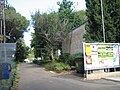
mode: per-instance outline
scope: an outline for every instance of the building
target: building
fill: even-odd
[[[82,43],[83,41],[83,35],[85,32],[85,24],[77,28],[68,34],[68,35],[64,40],[62,44],[62,51],[63,53],[76,54],[84,52],[83,51]]]

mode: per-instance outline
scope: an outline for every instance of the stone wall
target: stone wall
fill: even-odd
[[[81,26],[69,33],[67,37],[65,38],[63,43],[62,44],[62,49],[63,53],[68,53],[73,54],[82,53],[83,51],[82,43],[83,39],[83,35],[85,32],[85,24]]]

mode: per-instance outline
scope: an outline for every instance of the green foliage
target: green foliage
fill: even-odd
[[[87,22],[87,20],[86,11],[82,10],[75,12],[74,13],[74,18],[73,27],[74,29],[77,28]]]
[[[72,1],[63,0],[59,5],[61,7],[57,10],[60,10],[58,11],[59,13],[59,17],[61,21],[61,22],[65,22],[65,20],[69,20],[69,22],[72,22],[74,17],[73,8],[72,9],[73,3]]]
[[[85,14],[85,11],[81,10],[82,11],[74,11],[74,7],[73,9],[74,5],[75,4],[71,1],[67,0],[63,0],[60,4],[58,4],[60,7],[58,10],[59,17],[61,22],[64,23],[65,27],[66,30],[67,28],[66,32],[68,33],[72,30],[78,27],[87,21],[87,18]]]
[[[32,63],[43,66],[48,63],[52,61],[50,60],[38,60],[36,59],[32,61],[34,62]]]
[[[61,55],[60,54],[59,60],[60,58],[60,61],[64,62],[64,63],[69,60],[70,56],[70,54],[69,53],[65,53]]]
[[[20,38],[18,42],[17,40],[16,47],[16,51],[15,55],[16,57],[16,61],[21,62],[25,61],[23,60],[26,59],[29,53],[29,47],[25,45],[25,43],[23,39],[24,38]]]
[[[69,65],[61,62],[57,62],[53,63],[49,63],[45,65],[45,67],[48,71],[49,70],[60,72],[66,70],[70,70],[71,69]]]
[[[55,48],[59,47],[59,43],[60,43],[62,39],[61,36],[60,28],[59,27],[63,25],[60,25],[60,23],[58,19],[59,19],[57,14],[53,12],[53,13],[48,14],[44,13],[45,14],[40,14],[39,11],[35,13],[35,16],[34,14],[32,18],[33,20],[33,24],[35,28],[35,33],[33,34],[33,38],[31,46],[35,48],[35,53],[36,57],[40,56],[44,56],[45,54],[48,55],[50,54],[52,49],[57,49]]]
[[[84,36],[86,42],[103,42],[103,35],[102,24],[101,9],[101,3],[100,1],[102,0],[86,0],[86,8],[87,6],[86,14],[88,18],[88,22],[86,26],[86,34]],[[120,28],[117,27],[120,27],[120,24],[118,23],[120,19],[120,14],[117,13],[120,13],[120,8],[118,8],[120,5],[120,3],[118,6],[118,4],[120,1],[120,0],[103,0],[103,8],[104,16],[105,32],[105,41],[110,43],[111,41],[111,43],[116,42],[118,42],[119,38],[118,40],[118,34],[120,30]]]
[[[11,37],[9,38],[11,39],[7,39],[7,42],[11,43],[15,43],[20,37],[23,37],[23,33],[26,31],[29,24],[29,21],[23,16],[20,15],[22,14],[17,13],[14,7],[7,7],[5,10],[5,14],[6,28],[6,35]]]
[[[31,60],[35,57],[34,54],[34,49],[33,51],[30,47],[29,49],[29,53],[27,57],[30,61]]]
[[[32,22],[35,32],[32,36],[33,38],[31,45],[34,49],[36,59],[38,57],[43,57],[50,56],[53,61],[58,58],[55,52],[59,49],[61,50],[62,46],[62,43],[64,39],[71,30],[78,27],[87,21],[87,18],[85,14],[85,11],[73,11],[73,2],[65,0],[62,1],[62,2],[58,4],[60,6],[58,10],[58,12],[54,12],[46,13],[41,14],[40,11],[36,11],[35,14],[31,15],[32,19],[33,22]]]
[[[76,54],[71,55],[67,53],[65,53],[61,55],[59,59],[61,61],[70,65],[71,66],[75,66],[75,61],[77,58],[81,58],[82,57],[83,59],[83,54],[82,53]]]

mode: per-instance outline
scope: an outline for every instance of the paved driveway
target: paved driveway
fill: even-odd
[[[120,90],[120,83],[116,82],[109,81],[105,80],[92,80],[86,81],[81,78],[78,74],[59,74],[51,73],[36,65],[32,64],[26,64],[24,63],[20,65],[20,78],[18,90]]]

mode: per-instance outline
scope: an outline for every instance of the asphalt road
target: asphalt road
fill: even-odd
[[[102,80],[83,80],[83,78],[82,78],[77,74],[74,73],[70,74],[72,73],[64,74],[60,74],[52,73],[48,71],[46,71],[42,68],[36,65],[32,64],[25,64],[25,63],[20,65],[20,77],[18,90],[120,90],[120,83],[118,82],[109,81],[101,79]]]

